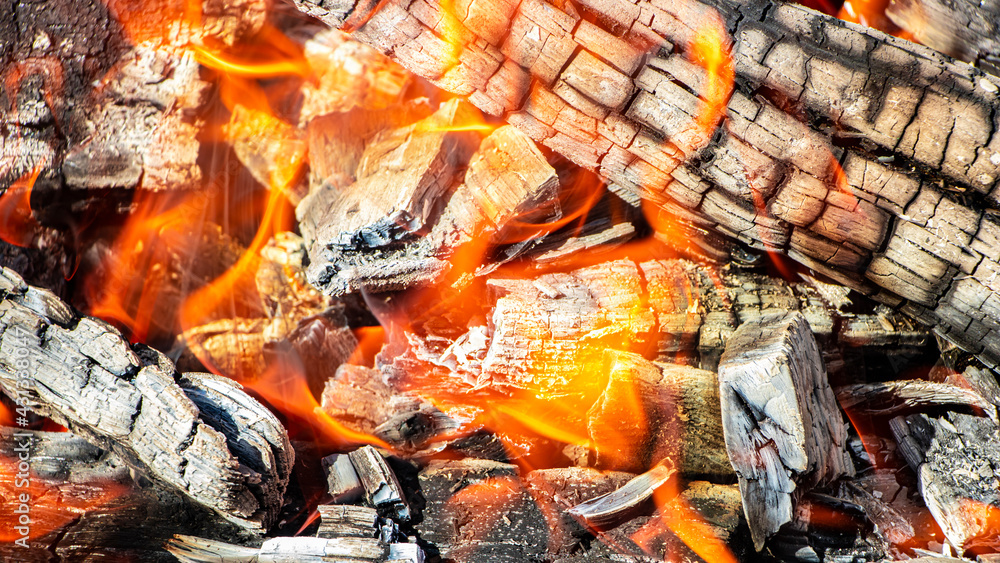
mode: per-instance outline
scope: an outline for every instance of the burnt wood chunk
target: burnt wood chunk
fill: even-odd
[[[97,547],[105,556],[163,563],[175,561],[161,546],[175,533],[184,533],[249,539],[245,532],[219,515],[190,501],[178,492],[147,482],[139,486],[131,477],[129,465],[115,454],[97,447],[69,432],[49,432],[7,428],[0,428],[0,450],[3,463],[17,462],[18,455],[28,455],[30,487],[17,482],[25,478],[14,471],[0,472],[0,490],[28,494],[33,537],[23,546],[10,541],[0,545],[0,556],[3,560],[30,563],[51,561],[53,555],[69,560],[87,559]],[[14,510],[19,508],[13,497],[3,501]]]
[[[24,402],[33,411],[49,417],[96,444],[122,456],[131,466],[155,481],[172,488],[250,530],[261,530],[272,524],[282,503],[294,456],[284,427],[269,411],[230,380],[206,374],[179,374],[166,356],[142,345],[130,346],[113,327],[90,317],[78,318],[69,307],[49,292],[28,286],[7,269],[0,276],[0,387],[8,396]]]
[[[593,17],[582,18],[571,5],[523,2],[490,12],[450,14],[442,3],[401,0],[374,2],[296,0],[298,7],[334,25],[346,25],[356,36],[419,75],[503,118],[542,145],[599,174],[616,190],[676,216],[682,231],[712,233],[770,252],[780,252],[823,275],[908,314],[992,367],[1000,364],[1000,284],[999,228],[991,210],[1000,200],[1000,79],[922,46],[819,14],[797,5],[771,0],[697,0],[680,10],[661,0],[588,0],[582,5]],[[953,10],[942,22],[948,41],[987,29],[986,42],[995,42],[995,2],[936,2]],[[707,72],[694,45],[708,36],[717,21],[723,62],[713,75]],[[476,72],[451,73],[450,53],[485,51],[495,55]],[[499,44],[489,43],[500,21],[511,30]],[[933,0],[914,10],[934,18]],[[984,18],[970,20],[971,10],[982,11]],[[451,31],[441,38],[442,20]]]
[[[199,66],[192,51],[165,44],[166,34],[158,41],[136,41],[122,20],[118,4],[90,0],[61,0],[43,4],[11,4],[0,9],[0,72],[5,86],[0,92],[0,116],[6,125],[0,141],[0,189],[5,189],[14,181],[40,171],[36,188],[82,190],[115,188],[190,189],[202,178],[198,162],[198,115],[207,97],[208,84],[199,78]],[[150,18],[166,29],[171,16],[150,11]],[[76,198],[90,198],[92,194],[72,194]]]
[[[555,171],[531,139],[511,126],[502,126],[483,138],[475,129],[483,129],[480,113],[469,105],[455,101],[448,103],[427,119],[378,137],[366,147],[354,174],[358,180],[346,187],[320,186],[298,209],[310,240],[310,280],[332,296],[363,290],[371,292],[394,291],[434,282],[451,269],[450,257],[466,244],[503,244],[509,239],[535,238],[541,231],[530,226],[547,223],[562,217],[558,193],[560,183]],[[397,194],[400,186],[412,186],[405,194]],[[419,187],[420,181],[430,184],[425,188]],[[510,254],[495,261],[510,260]]]
[[[350,452],[348,456],[356,471],[364,488],[367,500],[382,513],[400,522],[407,522],[413,517],[401,486],[394,473],[380,453],[374,448],[370,446],[364,446],[357,450]]]
[[[921,413],[891,419],[890,426],[904,458],[917,474],[921,496],[950,544],[961,553],[974,546],[991,547],[994,551],[1000,540],[1000,531],[996,527],[994,514],[1000,509],[1000,488],[996,472],[1000,469],[1000,430],[994,421],[987,418],[951,412],[936,418]]]
[[[802,491],[819,484],[826,484],[843,475],[853,475],[854,468],[846,452],[846,429],[829,383],[818,348],[805,319],[800,313],[763,315],[740,326],[728,341],[719,366],[720,395],[727,449],[733,466],[737,473],[745,511],[755,547],[759,552],[767,539],[792,518],[795,504]]]

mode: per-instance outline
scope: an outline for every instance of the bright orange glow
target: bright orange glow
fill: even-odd
[[[689,47],[689,55],[692,61],[705,69],[706,75],[702,98],[703,103],[702,108],[696,120],[697,127],[709,137],[725,115],[734,82],[734,68],[731,56],[731,43],[725,25],[717,13],[713,13],[702,25]]]
[[[352,430],[324,412],[310,391],[301,365],[296,365],[298,358],[285,359],[290,361],[276,361],[256,380],[242,385],[257,393],[272,406],[284,415],[295,419],[293,424],[288,425],[293,434],[297,431],[307,428],[312,428],[312,439],[329,447],[343,448],[358,445],[369,444],[392,450],[391,446],[374,436]]]
[[[35,219],[30,204],[31,191],[42,169],[41,167],[36,167],[33,171],[23,176],[11,184],[0,197],[0,239],[14,245],[23,247],[29,245],[38,231],[41,227]]]
[[[658,508],[657,514],[631,537],[633,541],[651,555],[656,551],[651,546],[668,530],[705,561],[716,563],[737,563],[737,560],[724,542],[718,538],[699,512],[688,504],[683,497],[678,496],[675,482],[671,481],[654,493],[654,501]]]
[[[189,254],[200,243],[199,220],[207,211],[208,199],[204,197],[177,198],[170,195],[141,192],[137,197],[134,210],[121,230],[100,270],[101,274],[90,277],[83,282],[90,307],[89,314],[114,322],[127,328],[133,341],[147,341],[151,333],[155,315],[161,313],[157,306],[167,289],[164,285],[171,253]]]
[[[7,407],[2,403],[0,403],[0,426],[5,427],[13,427],[15,421],[13,412]]]
[[[30,470],[30,463],[17,458],[0,455],[0,543],[14,543],[27,535],[29,541],[59,529],[77,519],[86,512],[97,509],[130,491],[128,486],[112,482],[67,483],[51,481],[40,477]],[[15,435],[13,439],[16,444],[27,439]],[[24,518],[31,521],[19,531],[24,524]]]

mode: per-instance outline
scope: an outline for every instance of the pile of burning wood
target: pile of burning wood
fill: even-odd
[[[1000,5],[918,2],[891,5],[878,24],[941,51],[775,0],[581,0],[181,1],[60,0],[0,6],[0,149],[0,392],[0,555],[10,561],[712,561],[1000,561],[1000,280],[1000,78],[996,77]]]

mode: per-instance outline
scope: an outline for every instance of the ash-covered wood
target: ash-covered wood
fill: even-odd
[[[437,2],[342,2],[335,5],[301,0],[296,5],[333,25],[352,29],[356,38],[392,56],[405,67],[522,129],[533,139],[585,167],[599,171],[617,190],[632,192],[688,217],[697,229],[710,230],[764,249],[778,251],[865,294],[900,308],[992,366],[1000,359],[1000,339],[989,337],[1000,323],[995,272],[1000,269],[995,218],[988,212],[1000,193],[999,79],[920,46],[868,29],[859,28],[792,4],[766,0],[689,2],[679,6],[664,0],[586,0],[580,12],[539,1],[479,3],[453,14]],[[715,76],[708,76],[692,45],[710,35],[715,20],[724,38],[712,48],[732,57]],[[712,101],[719,103],[722,126],[714,132]],[[726,82],[726,68],[732,69],[732,91]]]
[[[0,276],[2,340],[0,344],[0,386],[7,395],[24,403],[32,411],[49,417],[96,444],[120,455],[136,470],[251,530],[260,530],[271,525],[281,506],[294,455],[283,426],[267,409],[245,394],[235,382],[204,374],[179,374],[167,357],[152,349],[128,344],[114,328],[91,317],[80,318],[52,294],[27,285],[8,269]]]
[[[557,174],[528,136],[509,126],[501,127],[484,137],[475,130],[483,128],[481,114],[470,105],[456,101],[449,102],[431,116],[414,124],[384,133],[368,144],[351,174],[357,179],[351,186],[322,186],[298,209],[310,242],[310,281],[333,296],[362,290],[372,292],[394,291],[435,282],[452,267],[448,260],[464,245],[503,244],[508,237],[519,243],[522,232],[531,232],[531,223],[545,223],[560,218]],[[401,195],[399,186],[413,186]]]
[[[148,483],[141,486],[132,481],[129,467],[121,458],[68,432],[48,432],[3,428],[0,432],[0,452],[17,460],[19,455],[27,456],[29,471],[19,478],[16,471],[0,472],[0,489],[13,494],[5,504],[15,511],[20,508],[15,500],[20,493],[27,493],[30,498],[23,513],[31,518],[30,529],[33,537],[20,545],[11,540],[0,545],[0,559],[23,562],[49,562],[53,556],[68,560],[82,560],[98,549],[107,557],[134,558],[145,561],[166,562],[174,560],[161,546],[173,533],[194,533],[237,539],[245,537],[241,530],[218,515],[189,501],[177,492]]]
[[[376,449],[370,446],[364,446],[349,453],[348,456],[364,488],[367,500],[383,514],[400,522],[407,522],[411,520],[412,514],[403,490],[395,474],[383,457]]]
[[[37,187],[81,189],[105,188],[190,189],[202,178],[198,164],[197,115],[206,98],[208,84],[200,79],[194,53],[170,45],[162,31],[158,42],[138,42],[120,16],[121,4],[84,0],[61,0],[53,2],[9,4],[0,10],[0,71],[5,85],[0,96],[0,114],[8,125],[1,139],[0,186],[5,187],[38,167],[41,172]],[[166,27],[169,14],[157,14],[153,17]]]
[[[321,518],[320,525],[316,535],[321,538],[354,537],[363,537],[368,538],[378,536],[379,528],[379,517],[375,509],[361,506],[339,505],[319,505],[318,510]]]
[[[385,561],[389,553],[389,546],[375,538],[346,537],[342,538],[278,537],[265,540],[259,548],[247,547],[185,535],[177,535],[167,545],[167,550],[183,563],[275,563],[293,561],[305,563],[363,563],[368,562],[377,563]]]
[[[818,484],[827,484],[841,476],[853,474],[854,468],[846,452],[846,429],[825,372],[818,348],[803,315],[796,313],[763,316],[740,326],[728,341],[719,368],[720,394],[727,451],[738,476],[745,511],[756,549],[760,551],[767,539],[793,518],[795,502],[802,492]]]
[[[995,516],[1000,507],[996,473],[1000,466],[1000,430],[995,422],[987,418],[955,413],[948,413],[941,417],[933,417],[923,414],[915,414],[891,419],[890,426],[902,454],[918,476],[921,496],[951,545],[960,552],[978,547],[994,551],[1000,543],[1000,535]]]

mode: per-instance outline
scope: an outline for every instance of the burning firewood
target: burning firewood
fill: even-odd
[[[89,0],[65,0],[43,4],[6,5],[0,20],[25,24],[0,26],[0,43],[5,46],[0,62],[4,91],[1,114],[8,125],[2,138],[3,156],[0,160],[0,187],[40,169],[38,186],[57,189],[64,183],[70,189],[145,187],[153,190],[191,188],[202,177],[198,165],[197,112],[205,100],[208,84],[199,78],[199,67],[193,53],[162,44],[144,43],[128,36],[118,12],[101,2]]]
[[[446,5],[435,2],[341,2],[331,4],[300,0],[296,4],[335,27],[352,28],[355,37],[387,53],[405,67],[521,128],[532,138],[585,167],[597,170],[617,189],[638,194],[668,209],[677,207],[716,231],[763,249],[780,252],[867,295],[900,308],[993,366],[1000,357],[1000,339],[986,338],[1000,317],[993,306],[997,224],[984,210],[994,204],[1000,173],[1000,128],[996,122],[999,80],[908,42],[859,28],[786,3],[686,2],[679,6],[658,0],[630,2],[587,0],[581,13],[541,2]]]
[[[947,2],[936,0],[895,0],[889,4],[885,14],[891,21],[911,34],[916,40],[937,50],[961,60],[971,62],[995,75],[1000,74],[1000,42],[997,38],[1000,31],[1000,4],[994,1],[978,2],[963,1]]]
[[[69,307],[47,292],[24,284],[16,275],[5,269],[0,277],[2,342],[0,349],[0,386],[8,396],[126,459],[137,470],[250,530],[260,530],[272,524],[280,508],[294,457],[284,428],[268,410],[241,391],[235,382],[206,374],[179,374],[167,357],[147,347],[129,345],[114,328],[93,318],[78,318]]]
[[[23,528],[26,546],[15,543],[18,538],[5,535],[0,548],[0,555],[5,561],[48,562],[53,555],[67,559],[85,558],[94,553],[97,546],[104,555],[158,562],[171,560],[161,545],[175,533],[236,537],[245,536],[246,532],[219,515],[190,501],[178,492],[149,483],[138,485],[130,475],[130,467],[119,456],[96,447],[72,433],[1,429],[0,446],[4,456],[25,456],[30,469],[18,477],[18,471],[4,469],[0,474],[0,497],[16,500],[21,492],[31,498],[27,502],[7,504],[12,512],[4,514],[4,524],[12,525],[5,534],[14,534],[21,513],[30,518],[30,524]]]
[[[1000,452],[996,451],[1000,439],[1000,432],[995,421],[986,418],[956,413],[949,413],[941,417],[916,414],[895,418],[890,421],[892,431],[906,460],[918,476],[921,495],[951,545],[962,554],[966,549],[985,548],[995,551],[998,544],[997,512],[1000,508],[1000,497],[995,469],[1000,466]]]
[[[852,475],[855,469],[846,453],[846,430],[825,373],[819,351],[803,317],[799,314],[770,315],[744,324],[729,339],[719,367],[720,394],[726,443],[730,459],[738,475],[743,503],[755,547],[760,551],[768,537],[793,518],[793,509],[802,490],[821,484],[828,484],[842,475]]]

